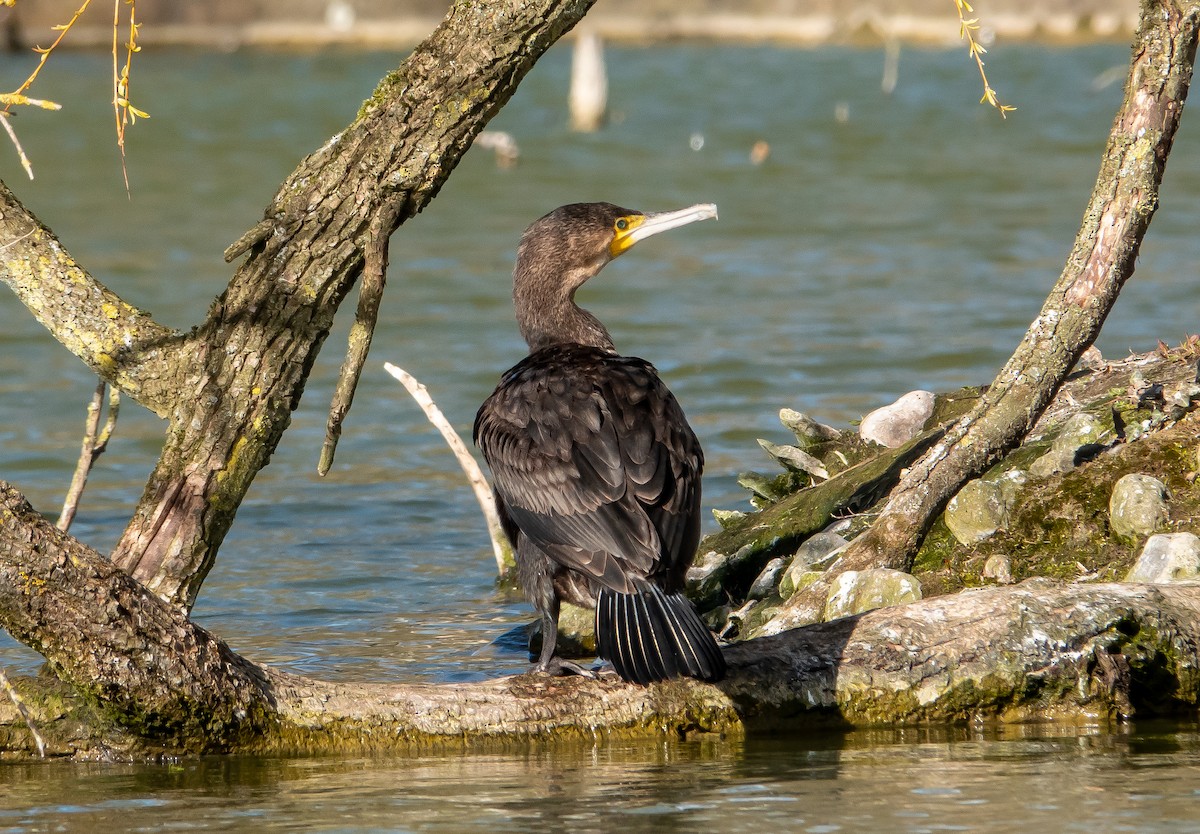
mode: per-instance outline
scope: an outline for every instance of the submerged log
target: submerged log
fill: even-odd
[[[434,747],[483,748],[540,741],[657,735],[676,739],[704,733],[737,734],[789,729],[970,722],[1056,721],[1102,723],[1153,715],[1194,714],[1200,698],[1200,585],[1084,585],[1032,580],[1015,587],[982,589],[875,611],[728,647],[729,677],[715,686],[684,679],[640,688],[607,675],[595,680],[527,674],[468,684],[364,684],[317,681],[264,667],[257,668],[258,702],[271,704],[259,734],[235,736],[214,732],[203,748],[211,751],[288,752],[410,751]],[[198,749],[179,740],[136,732],[57,680],[27,678],[14,681],[53,754],[124,758]],[[13,705],[0,701],[0,755],[36,755],[34,740]]]

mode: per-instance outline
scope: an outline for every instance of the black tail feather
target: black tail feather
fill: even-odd
[[[603,588],[598,595],[595,624],[598,654],[613,665],[618,674],[626,681],[643,684],[679,676],[686,676],[708,681],[717,681],[725,675],[725,660],[713,636],[682,593],[667,594],[657,587],[647,584],[633,594],[624,594]]]

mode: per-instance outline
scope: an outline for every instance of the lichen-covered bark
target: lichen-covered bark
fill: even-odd
[[[155,322],[149,315],[122,300],[78,265],[50,230],[27,211],[5,185],[0,182],[0,278],[60,342],[93,369],[97,375],[160,416],[165,416],[179,391],[174,369],[184,348],[182,335]]]
[[[975,409],[960,421],[902,479],[872,527],[852,543],[827,577],[792,597],[776,621],[779,628],[807,620],[837,572],[875,567],[909,569],[923,537],[940,511],[966,481],[979,474],[1026,435],[1083,352],[1093,343],[1124,282],[1132,275],[1139,246],[1158,204],[1158,192],[1191,79],[1200,24],[1200,6],[1194,3],[1144,0],[1123,102],[1113,124],[1096,183],[1073,248],[1061,276],[1015,352]]]
[[[188,619],[181,610],[162,601],[99,554],[59,530],[35,511],[12,486],[0,481],[0,610],[0,623],[14,637],[43,654],[53,671],[122,727],[182,749],[200,749],[261,733],[271,711],[258,669]]]

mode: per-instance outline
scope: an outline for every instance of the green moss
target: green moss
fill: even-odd
[[[385,75],[368,99],[364,101],[356,115],[356,121],[362,120],[392,97],[395,89],[407,83],[407,62],[398,68]]]
[[[927,596],[947,593],[991,582],[980,575],[987,558],[996,553],[1009,557],[1014,581],[1036,576],[1069,580],[1115,581],[1123,577],[1136,559],[1144,540],[1131,545],[1115,538],[1108,526],[1108,504],[1115,481],[1132,471],[1155,475],[1168,486],[1168,512],[1173,530],[1200,530],[1200,492],[1187,479],[1195,467],[1196,421],[1194,416],[1170,428],[1152,432],[1138,440],[1118,445],[1064,473],[1028,480],[1011,509],[1009,527],[985,541],[970,546],[957,543],[940,517],[930,530],[915,558],[914,569]],[[1048,444],[1040,443],[1021,448],[984,476],[991,479],[1010,469],[1024,469]]]

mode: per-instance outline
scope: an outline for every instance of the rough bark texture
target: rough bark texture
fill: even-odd
[[[644,688],[608,677],[596,680],[525,675],[472,684],[363,684],[322,682],[252,665],[95,553],[57,532],[8,487],[1,493],[5,543],[0,552],[0,612],[17,636],[43,651],[68,688],[32,678],[15,682],[54,755],[135,756],[164,752],[409,750],[437,746],[479,746],[528,742],[533,739],[657,734],[675,738],[695,733],[732,733],[814,725],[853,726],[994,720],[1115,720],[1134,715],[1194,713],[1200,696],[1200,586],[1066,585],[1037,579],[1015,587],[971,591],[803,628],[727,648],[730,676],[716,686],[683,679]],[[14,707],[0,702],[0,753],[33,753],[33,740]]]
[[[853,542],[824,580],[793,596],[776,622],[779,627],[806,621],[838,572],[876,567],[909,569],[928,527],[962,485],[1020,442],[1034,424],[1081,355],[1094,341],[1124,282],[1131,276],[1140,244],[1158,204],[1158,192],[1191,79],[1197,43],[1200,9],[1194,4],[1145,0],[1122,104],[1113,125],[1096,184],[1074,245],[1061,276],[1018,348],[974,410],[955,425],[900,481],[873,526]]]
[[[154,322],[150,316],[127,303],[90,276],[68,253],[50,230],[24,208],[8,188],[0,182],[0,278],[58,341],[92,368],[97,375],[160,416],[166,415],[178,393],[179,379],[174,375],[184,349],[183,336]]]
[[[104,557],[59,530],[37,512],[9,485],[0,481],[0,610],[0,621],[11,635],[44,655],[54,673],[123,726],[150,738],[168,739],[180,748],[200,749],[217,739],[234,740],[261,732],[271,710],[258,669],[188,619],[180,609],[163,602]]]

